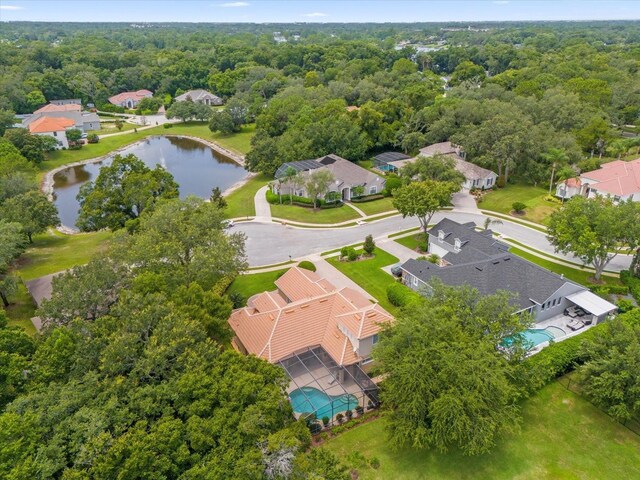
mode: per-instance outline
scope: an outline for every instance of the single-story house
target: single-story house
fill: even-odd
[[[583,195],[589,198],[593,198],[598,195],[611,197],[616,201],[625,201],[630,199],[634,201],[640,201],[640,158],[632,161],[626,161],[618,160],[603,164],[598,170],[582,173],[578,179],[572,179],[573,189],[568,188],[567,181],[559,183],[556,190],[556,196],[566,199],[578,195]]]
[[[601,322],[611,313],[616,311],[617,307],[591,292],[585,287],[510,253],[506,244],[495,239],[491,230],[477,231],[473,222],[461,224],[445,218],[429,230],[428,251],[441,257],[438,265],[424,260],[409,260],[401,266],[403,283],[415,290],[428,294],[430,281],[437,278],[446,285],[456,286],[469,285],[485,296],[504,290],[515,293],[513,303],[518,313],[526,312],[531,314],[536,324],[558,317],[564,317],[567,310],[582,308],[584,324],[595,324]]]
[[[53,112],[81,112],[82,108],[81,104],[71,103],[66,103],[58,104],[52,102],[34,111],[34,114]]]
[[[25,118],[22,123],[23,127],[28,128],[31,123],[43,117],[72,119],[74,121],[75,127],[85,132],[87,132],[101,129],[101,124],[99,116],[95,113],[91,112],[84,112],[72,108],[65,110],[49,110],[37,112]],[[62,107],[75,107],[78,105],[72,104],[67,104]]]
[[[378,169],[384,172],[397,172],[399,167],[397,167],[396,163],[405,160],[411,159],[410,156],[400,152],[384,152],[373,157],[373,166]]]
[[[81,105],[81,99],[57,99],[55,100],[51,100],[50,103],[52,104],[59,105],[63,105],[74,104]]]
[[[315,170],[320,169],[329,170],[333,175],[336,181],[329,187],[329,192],[337,192],[343,200],[351,200],[354,187],[364,187],[364,195],[379,194],[384,190],[386,182],[384,177],[376,174],[334,154],[330,154],[313,160],[307,160],[285,163],[278,168],[275,174],[275,179],[282,179],[289,168],[296,170],[300,176],[305,177]],[[302,197],[309,197],[304,184],[296,185],[290,182],[285,182],[281,185],[277,182],[272,182],[271,187],[275,193],[292,194]]]
[[[66,135],[66,130],[75,128],[75,121],[69,118],[65,118],[42,116],[29,124],[28,128],[31,134],[36,135],[45,135],[53,137],[57,140],[59,148],[68,148],[69,144]]]
[[[182,101],[186,101],[190,100],[194,102],[202,103],[206,105],[215,106],[223,105],[223,100],[218,96],[207,91],[203,89],[194,89],[186,92],[174,98],[176,102]]]
[[[136,108],[139,102],[144,98],[150,98],[154,94],[150,91],[145,89],[140,90],[131,92],[123,92],[115,95],[109,98],[109,102],[115,105],[121,106],[125,108],[130,109]]]
[[[377,387],[364,371],[371,362],[371,350],[378,340],[378,334],[384,324],[393,321],[393,317],[381,307],[351,288],[338,288],[317,273],[294,266],[275,282],[277,290],[264,292],[249,298],[246,307],[234,310],[228,321],[235,334],[232,344],[241,353],[255,355],[283,368],[291,380],[288,392],[294,412],[298,415],[308,412],[316,413],[318,420],[325,416],[331,419],[340,412],[360,406],[365,408],[372,403],[377,403]],[[318,396],[333,398],[349,398],[350,405],[330,405],[335,402],[318,402]]]

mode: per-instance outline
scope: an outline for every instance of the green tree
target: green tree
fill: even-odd
[[[335,178],[329,170],[323,169],[317,169],[309,174],[306,179],[305,186],[308,196],[313,199],[314,208],[316,208],[319,197],[327,193],[332,183],[334,182]]]
[[[121,131],[124,125],[122,120],[120,118],[116,118],[115,122],[114,123],[116,128],[120,131]]]
[[[211,204],[215,206],[219,209],[223,209],[227,207],[227,203],[223,196],[221,191],[219,187],[214,187],[211,194],[210,199]]]
[[[298,182],[296,178],[298,175],[298,171],[292,167],[288,167],[285,171],[282,177],[283,183],[289,185],[292,190],[290,196],[290,205],[293,201],[293,190],[298,186]]]
[[[196,107],[194,102],[190,101],[180,101],[176,102],[167,109],[166,114],[167,119],[178,118],[184,122],[193,118],[195,118],[196,112]]]
[[[99,230],[105,228],[116,230],[125,226],[128,221],[136,220],[146,209],[152,207],[157,200],[178,197],[178,186],[169,172],[159,166],[152,170],[133,154],[123,157],[117,154],[110,165],[102,167],[98,176],[94,182],[89,182],[81,187],[78,197],[81,206],[77,224],[84,231]]]
[[[375,249],[375,243],[373,239],[372,235],[367,235],[364,242],[363,247],[363,251],[369,255],[373,254],[373,253]]]
[[[27,129],[23,128],[12,128],[5,131],[4,137],[15,146],[26,159],[36,164],[41,163],[44,159],[44,153],[46,150],[46,145],[41,136],[35,135],[31,135]]]
[[[394,207],[402,214],[404,219],[408,216],[417,218],[423,231],[425,238],[428,238],[427,230],[431,220],[436,211],[449,204],[453,193],[459,190],[459,185],[448,182],[438,182],[430,181],[414,182],[399,188],[394,191],[393,203]]]
[[[438,154],[431,157],[420,156],[413,162],[406,164],[400,171],[400,176],[407,181],[415,180],[424,181],[429,180],[451,182],[460,185],[464,182],[464,176],[456,169],[455,162],[452,158],[447,156]]]
[[[551,215],[547,232],[550,243],[554,246],[555,250],[566,254],[571,253],[578,257],[586,264],[592,265],[595,271],[595,280],[599,281],[602,273],[611,260],[624,251],[637,248],[640,244],[640,205],[630,200],[616,205],[611,198],[599,196],[590,200],[578,195],[566,203],[562,209],[557,210]]]
[[[219,131],[224,134],[230,134],[236,131],[236,127],[231,116],[229,112],[223,110],[221,111],[217,111],[212,113],[209,124],[209,129],[213,132]]]
[[[27,106],[30,111],[34,111],[45,104],[46,104],[46,100],[43,94],[40,90],[33,90],[27,94],[26,99]]]
[[[381,373],[385,375],[385,386],[380,395],[386,411],[391,443],[397,447],[432,448],[445,452],[452,448],[458,448],[468,455],[482,454],[490,450],[501,435],[515,431],[521,421],[518,402],[522,395],[520,388],[525,380],[520,364],[525,354],[519,334],[526,328],[529,318],[515,315],[511,295],[505,292],[485,297],[469,287],[453,288],[434,283],[430,296],[414,308],[403,310],[394,323],[383,331],[373,353]],[[514,340],[507,355],[496,348],[507,336]]]
[[[602,325],[599,335],[590,337],[582,345],[582,354],[586,360],[585,364],[579,368],[579,379],[583,392],[593,403],[620,422],[624,422],[632,418],[640,418],[640,310],[636,309]]]
[[[0,411],[8,403],[24,391],[27,383],[27,378],[24,373],[29,367],[29,361],[35,350],[35,346],[33,340],[22,328],[16,327],[9,327],[7,318],[4,310],[0,309]]]
[[[30,243],[33,243],[32,236],[35,234],[44,232],[47,228],[58,224],[59,220],[57,209],[42,193],[35,191],[32,191],[15,196],[9,199],[2,204],[2,212],[0,216],[9,222],[21,223],[23,232],[27,235]]]
[[[0,136],[3,136],[6,130],[12,127],[16,123],[16,119],[14,111],[9,110],[4,110],[0,109]]]
[[[16,280],[10,273],[10,268],[12,264],[20,255],[23,252],[26,245],[26,240],[22,232],[22,226],[18,223],[10,223],[0,219],[0,297],[5,308],[9,306],[9,296],[15,292],[16,288]]]
[[[83,133],[80,129],[74,128],[66,131],[65,134],[66,136],[70,146],[73,146],[82,145],[79,143],[82,137],[82,133]]]
[[[568,158],[564,151],[556,148],[552,148],[543,156],[548,163],[550,164],[551,168],[551,174],[549,190],[549,195],[551,195],[553,189],[554,183],[554,179],[557,169],[560,169],[567,164]]]

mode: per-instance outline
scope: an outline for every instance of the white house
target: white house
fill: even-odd
[[[583,195],[589,198],[593,198],[597,195],[612,197],[616,201],[623,201],[627,200],[640,201],[640,158],[629,162],[619,160],[603,164],[598,170],[582,173],[578,179],[573,179],[573,189],[567,188],[563,185],[567,182],[562,182],[557,186],[556,195],[562,198],[570,198],[575,195]]]
[[[205,90],[201,89],[194,89],[186,92],[174,98],[176,102],[182,101],[186,101],[190,100],[194,102],[201,103],[211,106],[216,106],[223,105],[223,100],[219,97]]]
[[[150,91],[145,89],[140,90],[131,92],[123,92],[113,96],[109,98],[109,102],[115,105],[121,106],[125,108],[131,109],[136,108],[139,102],[144,98],[150,98],[154,94]]]
[[[74,119],[42,116],[28,125],[28,128],[31,134],[38,135],[45,135],[53,137],[57,140],[59,148],[68,148],[69,144],[66,135],[66,130],[75,128],[75,123]]]

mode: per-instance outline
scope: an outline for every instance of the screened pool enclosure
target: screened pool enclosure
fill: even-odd
[[[328,417],[330,424],[334,423],[338,414],[361,407],[365,410],[376,407],[378,403],[378,388],[366,373],[357,365],[339,366],[323,348],[318,346],[300,351],[278,363],[286,372],[291,380],[288,390],[289,397],[295,414],[297,418],[313,414],[319,420]]]

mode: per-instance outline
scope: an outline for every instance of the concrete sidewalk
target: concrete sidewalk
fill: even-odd
[[[273,221],[272,220],[270,205],[266,198],[266,193],[270,188],[267,186],[262,186],[256,193],[254,197],[254,204],[256,213],[254,221],[259,222],[265,222],[269,223]]]

